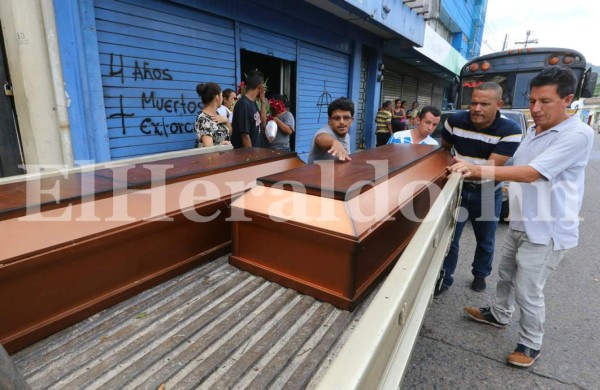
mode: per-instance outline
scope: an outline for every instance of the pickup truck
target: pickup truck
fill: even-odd
[[[0,387],[5,388],[136,388],[159,389],[214,388],[295,388],[341,389],[376,388],[397,389],[401,381],[434,289],[439,272],[453,234],[462,181],[458,174],[452,174],[390,273],[351,313],[228,265],[227,254],[207,262],[121,302],[9,355],[0,353]]]

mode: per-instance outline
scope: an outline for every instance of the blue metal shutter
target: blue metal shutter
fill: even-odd
[[[220,84],[222,88],[233,88],[235,84],[235,54],[233,22],[209,15],[196,10],[166,2],[137,0],[94,0],[95,15],[110,147],[112,159],[185,149],[194,147],[196,137],[194,127],[195,119],[202,107],[195,89],[198,83],[211,81]]]
[[[246,25],[242,24],[240,26],[240,49],[243,49],[286,60],[296,62],[296,41],[291,39]]]
[[[301,158],[306,160],[310,151],[312,139],[316,131],[327,124],[327,106],[331,101],[343,96],[348,96],[349,70],[350,59],[349,55],[301,42],[299,46],[298,71],[298,101],[296,139],[296,151]],[[355,140],[351,140],[351,145],[355,145]]]

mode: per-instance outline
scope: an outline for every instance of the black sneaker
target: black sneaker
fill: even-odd
[[[487,286],[486,285],[485,277],[479,276],[475,276],[471,286],[471,289],[475,291],[480,292],[485,290]]]
[[[520,367],[530,367],[537,359],[540,355],[540,351],[525,346],[521,344],[518,344],[516,349],[507,357],[507,362],[508,364]]]
[[[441,284],[440,286],[436,285],[436,287],[434,291],[434,298],[437,298],[449,289],[450,288],[445,285]]]
[[[484,323],[500,328],[505,328],[508,324],[504,324],[497,321],[491,312],[489,307],[480,308],[472,307],[465,307],[464,310],[467,315],[472,319],[479,322]]]
[[[435,285],[434,292],[434,298],[438,297],[442,294],[449,289],[449,287],[443,284],[444,277],[446,272],[442,269],[439,274],[438,278]]]

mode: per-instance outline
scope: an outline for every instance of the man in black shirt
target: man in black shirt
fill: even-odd
[[[248,75],[245,82],[246,86],[245,94],[235,103],[232,125],[233,130],[231,140],[232,145],[236,148],[249,147],[262,147],[264,137],[261,130],[261,126],[264,127],[266,123],[266,105],[268,103],[265,97],[264,78],[263,74],[256,69]],[[261,103],[260,112],[256,103],[257,98],[260,98]]]

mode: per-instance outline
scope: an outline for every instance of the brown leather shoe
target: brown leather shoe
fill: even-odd
[[[518,344],[516,349],[512,353],[508,355],[507,359],[507,363],[514,366],[523,367],[530,367],[537,359],[540,355],[540,351],[525,346],[521,344]]]
[[[500,328],[504,328],[508,325],[498,322],[492,314],[489,307],[480,308],[472,307],[465,307],[464,312],[472,319],[479,322],[484,323]]]

